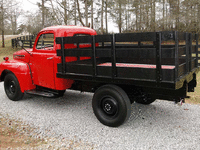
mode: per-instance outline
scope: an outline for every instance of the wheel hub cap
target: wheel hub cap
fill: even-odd
[[[110,104],[106,103],[104,107],[105,107],[106,111],[110,111],[111,109],[112,108]]]
[[[10,93],[13,93],[11,94],[15,93],[15,83],[13,81],[11,82],[10,83],[9,89]]]
[[[117,113],[118,109],[118,106],[116,101],[115,100],[115,99],[108,97],[107,97],[103,99],[102,104],[103,111],[107,114],[113,116]]]

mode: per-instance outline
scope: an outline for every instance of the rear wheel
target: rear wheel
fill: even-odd
[[[93,109],[94,113],[100,122],[105,125],[112,127],[116,127],[119,126],[125,122],[130,117],[131,111],[131,106],[130,101],[127,95],[124,91],[124,90],[119,87],[115,85],[105,85],[101,87],[95,92],[95,93],[93,97],[92,104]]]
[[[10,73],[6,75],[4,81],[4,88],[5,92],[9,99],[10,99],[14,101],[15,101],[19,100],[23,98],[24,93],[21,92],[21,90],[18,80],[14,74],[12,73]]]

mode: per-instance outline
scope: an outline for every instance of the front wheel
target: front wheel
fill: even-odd
[[[124,90],[119,87],[115,85],[105,85],[101,87],[95,92],[95,93],[93,97],[92,104],[93,109],[94,113],[100,122],[105,125],[112,127],[116,127],[119,126],[125,122],[130,117],[131,111],[131,106],[130,101],[127,95],[124,91]]]
[[[18,80],[14,74],[12,73],[10,73],[6,75],[4,81],[4,89],[6,94],[8,98],[14,101],[15,101],[19,100],[23,98],[24,93],[21,92],[21,90]]]

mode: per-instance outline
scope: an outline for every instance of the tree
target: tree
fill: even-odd
[[[4,36],[4,4],[3,0],[2,0],[1,5],[1,24],[2,38],[2,47],[5,47]]]
[[[106,33],[108,33],[108,0],[106,0],[105,3],[105,19],[106,29]]]
[[[16,22],[17,18],[19,15],[15,13],[11,13],[14,12],[16,12],[16,8],[19,3],[17,1],[13,0],[1,0],[0,3],[0,26],[1,24],[0,28],[2,36],[2,47],[5,47],[4,37],[5,31],[13,31],[13,33],[15,33],[17,29],[17,22]],[[16,19],[14,22],[13,19],[13,18]]]
[[[101,11],[101,32],[103,35],[104,31],[103,24],[104,24],[103,22],[104,18],[103,20],[104,16],[103,13],[104,15],[104,0],[102,0]]]
[[[94,21],[94,17],[93,14],[94,16],[94,11],[92,10],[94,10],[93,6],[94,4],[93,0],[91,0],[91,28],[93,29],[94,28],[94,24],[93,19]]]
[[[83,26],[86,26],[84,22],[82,20],[82,15],[80,9],[79,0],[76,0],[77,4],[77,7],[79,16],[79,20]]]
[[[85,25],[88,26],[88,0],[84,0],[85,6]]]

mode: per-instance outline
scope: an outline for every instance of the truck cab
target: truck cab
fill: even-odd
[[[92,29],[86,27],[68,26],[54,26],[52,27],[48,27],[40,31],[37,36],[34,43],[33,48],[27,49],[23,49],[13,54],[13,60],[5,59],[5,61],[0,64],[0,69],[1,81],[4,81],[5,91],[8,97],[12,100],[17,100],[21,99],[24,93],[36,94],[46,96],[51,96],[56,95],[58,96],[63,94],[65,90],[71,87],[74,81],[69,79],[56,78],[57,67],[57,63],[61,63],[61,58],[57,56],[56,50],[61,48],[61,46],[55,42],[56,37],[84,36],[96,35],[96,31]],[[67,62],[74,61],[78,59],[87,59],[87,57],[83,57],[79,58],[75,57],[69,57],[65,59]],[[77,46],[73,44],[66,44],[65,47],[67,49],[74,48]],[[84,47],[90,46],[86,44],[80,46]],[[47,90],[47,93],[43,92]]]

